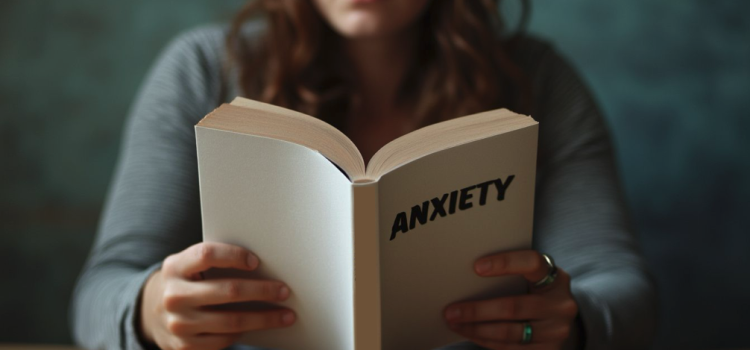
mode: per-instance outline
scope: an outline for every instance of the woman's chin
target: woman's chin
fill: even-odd
[[[383,20],[367,14],[351,14],[347,19],[338,25],[334,25],[336,31],[342,36],[348,39],[369,39],[389,36],[391,34],[399,31],[400,28],[392,28]]]
[[[412,0],[390,1],[368,0],[357,1],[351,0],[313,0],[319,12],[334,29],[339,34],[347,39],[376,38],[388,37],[401,32],[410,27],[424,11],[428,4],[428,0]]]

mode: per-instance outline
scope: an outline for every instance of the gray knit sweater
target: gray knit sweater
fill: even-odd
[[[201,223],[194,125],[217,106],[238,94],[236,79],[223,73],[222,66],[226,58],[224,43],[225,26],[209,26],[190,31],[175,39],[161,55],[142,86],[127,121],[119,160],[92,251],[74,293],[71,312],[74,337],[80,346],[95,349],[142,349],[135,330],[139,293],[146,279],[166,256],[201,241]],[[585,85],[566,61],[549,44],[527,38],[517,53],[517,60],[533,82],[535,98],[535,118],[540,124],[538,177],[534,230],[534,248],[552,255],[559,266],[572,275],[572,288],[585,329],[586,349],[638,349],[646,347],[653,335],[656,307],[655,287],[646,270],[628,219],[617,177],[609,134],[600,112]]]

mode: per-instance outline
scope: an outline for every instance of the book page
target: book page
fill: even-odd
[[[382,176],[379,182],[381,298],[382,316],[382,349],[431,349],[461,340],[459,336],[447,328],[443,313],[446,306],[455,301],[481,299],[526,291],[525,281],[518,277],[489,278],[476,276],[473,265],[477,258],[501,251],[531,248],[537,136],[538,126],[534,125],[431,154],[406,164]]]
[[[303,146],[320,153],[334,163],[353,180],[360,178],[365,174],[365,165],[360,153],[352,141],[339,130],[322,120],[291,110],[268,104],[242,98],[237,98],[230,104],[223,104],[198,122],[197,126],[228,131],[286,141]]]
[[[235,244],[248,248],[260,257],[261,264],[257,272],[251,273],[248,277],[276,279],[288,284],[292,292],[290,298],[281,304],[296,311],[297,322],[288,328],[247,333],[242,342],[250,345],[290,350],[315,349],[352,350],[353,343],[352,187],[350,181],[328,160],[319,153],[302,146],[284,141],[208,128],[196,126],[204,240]]]

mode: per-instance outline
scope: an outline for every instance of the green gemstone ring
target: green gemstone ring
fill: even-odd
[[[522,325],[524,326],[523,333],[523,337],[521,343],[523,344],[527,344],[531,342],[532,338],[532,328],[530,324],[531,323],[526,322]]]

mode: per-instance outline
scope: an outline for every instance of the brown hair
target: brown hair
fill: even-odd
[[[422,125],[495,108],[505,107],[521,113],[531,113],[531,89],[521,70],[512,60],[510,54],[520,35],[503,38],[504,27],[498,11],[498,0],[433,0],[421,19],[424,23],[419,41],[421,46],[409,74],[403,80],[399,93],[401,101],[412,105],[417,124]],[[233,22],[227,37],[227,45],[231,59],[238,70],[240,86],[247,97],[314,115],[342,129],[356,95],[349,81],[344,67],[334,65],[336,34],[322,18],[309,0],[259,0],[248,2],[239,12]],[[264,15],[267,21],[266,31],[258,42],[250,43],[241,34],[245,23],[258,15]],[[522,0],[523,14],[521,28],[525,23],[528,7],[526,1]]]

